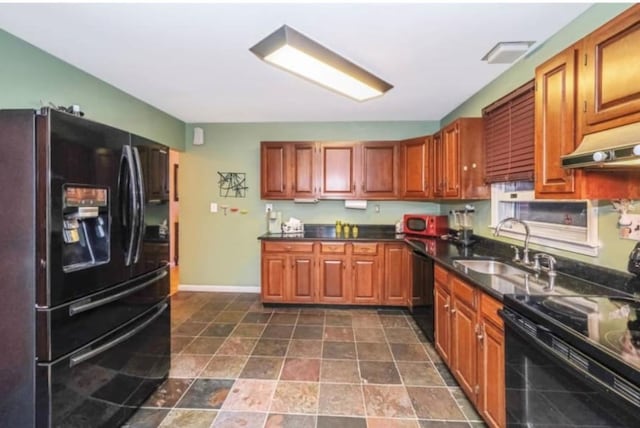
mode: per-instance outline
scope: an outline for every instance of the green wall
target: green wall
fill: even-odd
[[[611,19],[632,5],[628,3],[624,4],[615,4],[597,4],[593,6],[530,54],[448,114],[441,120],[443,125],[461,116],[480,116],[482,108],[526,82],[534,78],[536,66],[551,57]],[[607,201],[599,201],[598,226],[601,245],[598,257],[590,257],[562,251],[554,251],[532,245],[533,249],[543,250],[582,261],[626,272],[627,257],[636,242],[618,238],[617,222],[618,216]],[[490,201],[474,203],[476,210],[474,233],[484,236],[493,237],[488,226],[491,220]],[[442,205],[443,213],[453,208],[460,208],[462,205]],[[497,238],[509,242],[522,243],[507,239]]]
[[[159,142],[178,150],[184,150],[185,123],[65,62],[0,29],[0,108],[28,108],[37,109],[52,102],[57,105],[79,105],[87,118],[123,129]]]
[[[275,211],[281,211],[285,220],[293,216],[307,223],[330,223],[338,219],[357,224],[394,224],[406,212],[423,212],[438,213],[440,207],[434,203],[370,202],[366,211],[345,209],[343,201],[324,201],[311,205],[280,201],[264,201],[260,200],[259,175],[259,141],[342,140],[400,139],[431,134],[439,128],[439,122],[372,122],[342,123],[251,123],[229,124],[200,124],[205,133],[205,144],[201,146],[186,145],[186,151],[180,156],[180,284],[231,285],[259,285],[260,254],[258,236],[266,232],[265,202],[273,203]],[[224,172],[245,172],[248,188],[246,198],[224,198],[219,196],[217,171]],[[248,210],[247,214],[229,213],[225,216],[221,209],[216,215],[209,212],[210,202]],[[193,125],[189,125],[187,142],[191,140]],[[380,205],[380,213],[375,213],[375,205]]]

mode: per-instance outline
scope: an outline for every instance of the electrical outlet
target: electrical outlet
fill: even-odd
[[[219,204],[211,202],[213,203],[210,203],[210,212],[213,213],[217,213],[218,211],[218,205]]]
[[[265,213],[269,213],[269,212],[273,211],[273,204],[269,203],[265,204]]]

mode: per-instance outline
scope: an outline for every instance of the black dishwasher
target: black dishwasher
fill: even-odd
[[[413,268],[413,279],[412,300],[410,310],[413,318],[428,339],[433,343],[434,337],[434,267],[433,260],[418,251],[413,251],[413,258],[412,262]]]

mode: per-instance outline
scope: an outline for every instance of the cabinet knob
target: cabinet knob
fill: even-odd
[[[444,307],[448,312],[448,310],[450,306],[448,303],[444,305]]]
[[[456,313],[456,309],[455,308],[451,308],[450,313],[452,314]]]

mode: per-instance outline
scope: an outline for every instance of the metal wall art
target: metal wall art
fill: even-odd
[[[246,173],[228,172],[217,172],[219,176],[218,186],[219,184],[219,195],[222,197],[228,197],[245,198],[248,187],[246,185]]]

